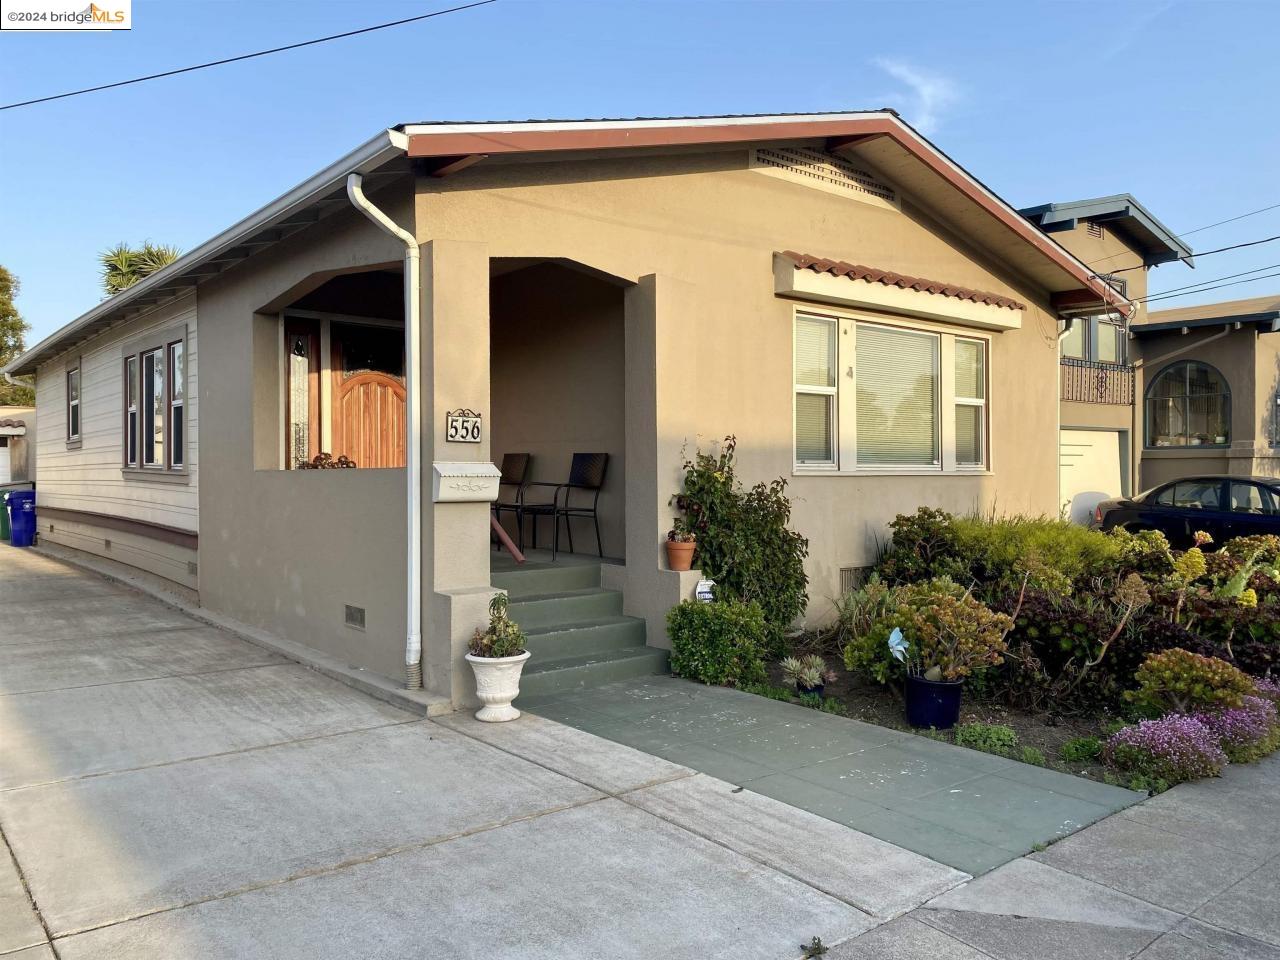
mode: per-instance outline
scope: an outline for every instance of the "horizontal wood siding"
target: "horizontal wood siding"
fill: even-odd
[[[175,303],[164,305],[76,347],[39,368],[36,389],[40,429],[38,433],[38,505],[124,517],[198,533],[198,365],[195,298],[193,294]],[[182,324],[187,326],[187,483],[123,476],[123,353],[125,345],[146,334]],[[66,369],[78,355],[81,363],[81,444],[70,450],[66,441]]]

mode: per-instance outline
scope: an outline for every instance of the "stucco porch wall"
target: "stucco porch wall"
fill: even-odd
[[[201,601],[205,607],[384,675],[403,676],[405,630],[405,471],[401,469],[286,471],[277,468],[282,457],[278,310],[336,273],[401,262],[404,247],[353,210],[343,210],[199,286],[198,306],[202,330],[201,403],[207,405],[210,423],[201,433]],[[371,197],[400,222],[412,222],[411,191],[407,179]],[[366,619],[363,631],[345,625],[345,606],[363,607]]]
[[[1056,513],[1058,384],[1055,323],[1043,294],[930,219],[907,200],[901,213],[750,171],[746,150],[730,152],[471,167],[455,177],[418,179],[416,219],[420,243],[439,238],[484,243],[490,257],[563,257],[633,282],[649,277],[649,291],[627,295],[627,573],[637,585],[660,565],[659,544],[671,514],[664,504],[679,484],[681,453],[733,433],[739,440],[740,475],[747,482],[785,476],[791,481],[795,527],[810,538],[810,620],[826,619],[842,567],[869,564],[892,516],[926,503],[958,511],[991,508],[1009,512]],[[993,335],[991,365],[992,471],[983,474],[795,475],[792,451],[792,319],[795,305],[774,294],[772,258],[782,248],[839,258],[1007,295],[1028,303],[1021,329]],[[653,434],[652,450],[642,451],[632,423]]]

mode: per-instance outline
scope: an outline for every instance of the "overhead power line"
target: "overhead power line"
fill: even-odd
[[[1190,291],[1146,298],[1146,304],[1166,299],[1182,297],[1241,284],[1269,278],[1280,277],[1280,272],[1263,275],[1202,288]]]
[[[1186,231],[1182,234],[1174,235],[1174,239],[1181,239],[1192,234],[1247,218],[1262,213],[1280,208],[1280,203],[1272,205]],[[1127,252],[1121,252],[1089,262],[1088,266],[1105,262],[1120,256],[1125,256]]]
[[[1171,288],[1143,298],[1137,298],[1131,302],[1141,302],[1181,291],[1197,292],[1195,288],[1224,281],[1247,276],[1267,270],[1280,269],[1279,263],[1220,277],[1208,279],[1192,284]]]
[[[1193,257],[1203,257],[1223,252],[1249,247],[1280,240],[1280,235],[1232,245],[1176,259],[1181,260],[1187,260]],[[1146,265],[1135,265],[1135,266],[1123,268],[1115,271],[1111,271],[1111,275],[1126,272],[1137,269],[1144,269]]]
[[[466,10],[496,2],[498,0],[476,0],[470,3],[421,15],[255,52],[131,79],[81,89],[39,98],[2,105],[0,110],[8,110],[130,85],[265,56],[407,24]]]

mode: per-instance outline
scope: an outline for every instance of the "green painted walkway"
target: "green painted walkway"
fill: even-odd
[[[669,760],[814,813],[976,876],[1142,800],[1144,795],[1019,762],[725,688],[709,687],[668,677],[631,680],[543,699],[521,699],[518,705],[540,715]]]

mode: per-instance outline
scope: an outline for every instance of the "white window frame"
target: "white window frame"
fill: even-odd
[[[168,342],[165,347],[166,357],[165,377],[167,418],[164,428],[166,436],[166,465],[171,470],[180,472],[185,469],[186,426],[185,417],[186,366],[185,362],[186,348],[185,338]],[[182,392],[175,393],[176,378],[175,373],[180,362],[181,366]],[[181,422],[181,444],[175,441],[175,426]],[[181,348],[181,357],[175,362],[175,348]]]
[[[139,356],[140,384],[140,397],[142,412],[139,428],[139,459],[141,468],[145,470],[164,470],[166,451],[162,449],[158,460],[149,460],[146,453],[149,443],[154,451],[156,403],[154,394],[147,394],[155,389],[155,357],[163,365],[166,359],[166,347],[160,346],[140,352]],[[167,375],[162,365],[161,370],[161,417],[167,402]],[[162,446],[166,445],[165,424],[162,419],[160,432]],[[148,373],[148,359],[152,360],[151,373]]]
[[[995,439],[992,429],[992,384],[994,380],[993,335],[925,320],[860,311],[797,304],[793,306],[793,322],[791,330],[792,444],[794,476],[890,476],[993,475],[995,468]],[[857,459],[856,389],[857,324],[867,324],[938,336],[939,340],[937,367],[938,384],[936,416],[939,430],[940,463],[932,466],[908,465],[859,465]],[[834,421],[836,461],[831,464],[814,464],[795,460],[795,396],[798,391],[820,390],[795,385],[795,318],[832,320],[837,323],[836,396]],[[976,341],[984,346],[986,396],[981,403],[984,409],[982,440],[984,464],[957,464],[955,442],[955,344],[957,340]]]
[[[139,430],[140,426],[140,418],[139,401],[141,393],[141,366],[138,354],[131,354],[123,358],[125,413],[123,427],[125,432],[124,445],[124,465],[129,468],[137,468],[139,464],[140,446]]]
[[[962,472],[985,471],[988,463],[988,437],[990,421],[988,410],[988,401],[990,393],[989,367],[990,363],[990,341],[983,338],[957,335],[953,340],[953,344],[959,342],[978,343],[982,349],[983,367],[982,371],[984,396],[980,398],[963,397],[958,394],[953,394],[952,413],[953,421],[955,407],[962,406],[980,407],[982,411],[979,429],[979,445],[980,453],[979,462],[975,464],[961,463],[956,455],[955,470]],[[954,379],[954,361],[952,367],[952,375]],[[952,422],[952,431],[956,427]]]
[[[76,443],[82,439],[83,427],[83,410],[82,406],[83,386],[82,365],[78,363],[66,369],[64,384],[66,399],[66,439],[68,443]],[[76,380],[76,397],[72,400],[71,381],[74,376]],[[75,430],[72,429],[74,411]]]
[[[796,433],[797,398],[800,393],[827,397],[831,412],[831,458],[827,460],[795,460],[797,468],[828,471],[837,469],[840,455],[840,428],[841,418],[839,390],[840,366],[839,358],[841,330],[837,318],[796,311],[793,317],[792,336],[792,403],[793,457],[796,449]],[[827,323],[834,328],[835,335],[833,339],[835,354],[832,359],[835,384],[830,387],[821,387],[796,383],[795,347],[798,328],[801,321],[818,321]]]

